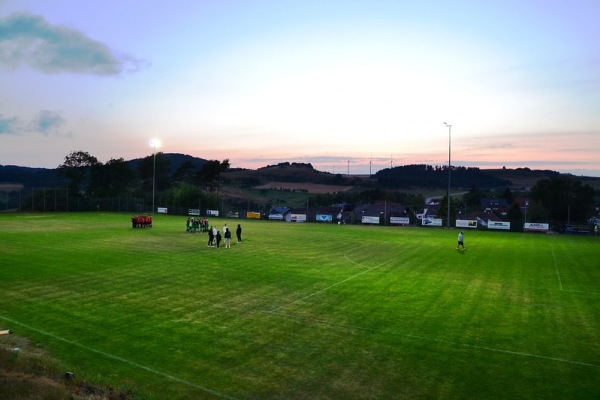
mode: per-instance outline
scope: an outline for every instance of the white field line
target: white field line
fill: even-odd
[[[263,311],[266,313],[283,317],[297,319],[312,322],[324,324],[334,327],[348,329],[352,329],[402,337],[424,341],[434,342],[459,347],[464,347],[492,352],[514,355],[551,361],[578,365],[600,369],[600,365],[588,363],[562,358],[540,355],[529,353],[489,347],[455,342],[429,337],[402,333],[390,331],[385,331],[346,324],[341,324],[315,318],[309,318],[298,316],[291,314],[272,311]]]
[[[555,266],[557,276],[559,284],[559,288],[561,291],[564,290],[562,283],[562,282],[559,271],[558,266],[555,255],[554,250],[553,248],[552,250],[552,254]]]
[[[441,343],[447,345],[457,346],[500,353],[540,359],[577,365],[595,368],[600,368],[599,365],[561,358],[540,355],[529,353],[469,344],[455,342],[423,336],[384,331],[346,324],[332,323],[332,322],[316,318],[307,318],[287,313],[279,312],[281,309],[306,299],[359,276],[388,263],[396,259],[396,257],[343,280],[328,287],[281,306],[269,311],[265,309],[263,312],[274,315],[283,317],[296,319],[325,324],[333,327],[346,328],[385,334]],[[555,256],[554,251],[552,250],[559,286],[561,291],[572,291],[563,289],[562,283]],[[347,260],[362,267],[363,265],[356,262],[343,255]],[[583,293],[594,293],[592,292],[580,292]]]
[[[326,291],[332,288],[354,279],[360,276],[376,269],[388,263],[397,259],[399,257],[396,257],[381,263],[372,268],[368,268],[365,270],[342,280],[329,286],[307,295],[301,298],[295,300],[271,310],[271,312],[276,312],[281,309],[302,301],[321,293]]]
[[[558,264],[555,256],[554,249],[552,249],[552,254],[556,271],[557,276],[559,285],[559,289],[560,291],[576,293],[589,294],[597,295],[600,294],[600,292],[588,291],[573,290],[569,289],[564,289],[559,271]]]
[[[344,254],[344,258],[351,263],[352,263],[360,267],[368,269],[370,267],[368,267],[357,262],[349,258],[347,254]]]
[[[95,349],[78,343],[68,339],[57,336],[49,332],[29,326],[17,321],[0,315],[0,319],[25,328],[38,333],[63,342],[103,356],[146,371],[175,382],[183,384],[210,394],[220,398],[232,400],[237,400],[236,398],[202,386],[194,383],[174,376],[151,368],[123,358],[118,356]]]

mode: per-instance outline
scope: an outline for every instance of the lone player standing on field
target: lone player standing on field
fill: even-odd
[[[464,235],[463,231],[460,231],[458,235],[458,241],[457,248],[455,249],[459,250],[459,247],[462,246],[462,249],[465,250],[464,241]]]

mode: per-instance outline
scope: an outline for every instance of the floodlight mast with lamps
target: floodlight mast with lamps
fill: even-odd
[[[444,123],[448,128],[448,133],[449,137],[448,142],[448,180],[447,199],[448,197],[447,206],[447,228],[450,228],[450,206],[451,202],[450,200],[451,178],[451,129],[452,125],[445,122]]]
[[[153,139],[150,141],[150,145],[153,149],[153,173],[152,194],[152,214],[154,213],[155,201],[155,186],[156,164],[156,148],[160,146],[161,142],[157,139]]]

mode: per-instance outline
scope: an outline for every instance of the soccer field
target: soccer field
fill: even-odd
[[[231,249],[207,247],[207,235],[185,233],[185,217],[156,215],[153,228],[132,229],[129,214],[71,213],[63,214],[0,214],[0,330],[8,329],[37,343],[63,363],[64,369],[93,384],[132,389],[139,398],[156,399],[427,399],[516,399],[600,399],[600,239],[594,237],[478,231],[465,231],[466,251],[456,251],[457,230],[323,224],[294,224],[264,221],[211,219],[211,224],[243,227],[243,244],[233,244]]]

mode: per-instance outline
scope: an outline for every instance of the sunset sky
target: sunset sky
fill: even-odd
[[[56,168],[71,151],[85,150],[102,162],[115,158],[131,159],[152,155],[151,139],[161,140],[160,151],[220,160],[229,159],[233,167],[256,168],[281,162],[308,162],[321,171],[357,174],[405,164],[447,165],[449,128],[443,122],[452,124],[452,164],[486,168],[498,167],[544,169],[600,177],[600,0],[377,1],[277,0],[254,1],[54,0],[0,0],[0,164]]]

